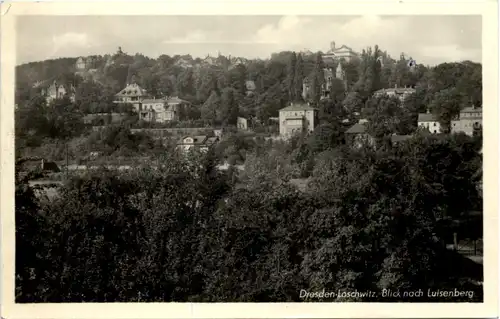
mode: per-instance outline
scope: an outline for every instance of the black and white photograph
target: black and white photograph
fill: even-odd
[[[249,15],[229,15],[16,15],[13,129],[15,243],[14,296],[16,304],[70,303],[367,303],[485,303],[485,242],[483,223],[489,223],[483,212],[483,140],[489,128],[483,129],[483,17],[479,15],[402,15],[367,14],[337,15]]]

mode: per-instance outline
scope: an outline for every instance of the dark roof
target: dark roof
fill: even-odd
[[[116,113],[112,112],[114,113],[93,113],[84,115],[83,120],[85,123],[89,123],[93,121],[93,120],[102,119],[107,119],[110,115],[111,117],[111,122],[117,122],[127,117],[127,114],[123,113]]]
[[[165,103],[165,100],[161,99],[146,99],[142,100],[143,105],[145,103]]]
[[[409,135],[392,135],[391,138],[392,143],[404,141],[409,139],[413,136]]]
[[[193,140],[193,144],[195,145],[199,145],[203,144],[207,141],[208,137],[205,135],[201,135],[199,136],[185,136],[180,140],[178,144],[183,145],[185,144],[184,141],[187,138],[192,138]]]
[[[356,123],[345,132],[345,133],[352,134],[359,134],[366,133],[366,127],[365,123]]]
[[[115,95],[120,96],[145,96],[146,94],[146,90],[143,89],[138,85],[134,83],[128,85],[117,94]]]
[[[60,170],[56,163],[54,162],[48,161],[50,162],[44,162],[43,165],[43,170],[46,170],[54,172],[60,172]]]
[[[170,104],[183,103],[189,103],[188,101],[181,99],[177,97],[171,97],[167,99],[166,102]]]
[[[467,113],[465,112],[469,113],[478,112],[476,113],[482,112],[482,109],[481,108],[473,107],[467,107],[463,109],[459,112],[462,113]]]
[[[430,113],[419,113],[418,118],[418,122],[437,122],[436,116],[434,114]]]
[[[30,160],[23,161],[21,165],[21,171],[29,171],[38,170],[40,169],[45,171],[60,172],[60,170],[56,163],[51,161],[46,161],[42,159],[28,159]],[[43,168],[42,165],[42,160],[43,162]]]
[[[280,111],[301,111],[312,110],[316,110],[316,109],[307,104],[303,103],[293,103],[293,104],[279,110]]]
[[[382,94],[386,93],[393,92],[396,94],[413,93],[417,91],[413,88],[389,88],[387,89],[381,89],[375,92],[375,94]]]
[[[208,137],[206,141],[205,140],[205,144],[210,145],[211,145],[217,142],[219,138],[215,136],[211,137]]]

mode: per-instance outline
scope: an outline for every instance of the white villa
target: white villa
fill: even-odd
[[[358,54],[352,50],[353,49],[345,45],[340,46],[342,47],[337,48],[335,43],[333,40],[330,44],[330,48],[322,57],[325,63],[326,62],[332,62],[343,58],[347,61],[349,61],[354,57],[358,56]]]
[[[429,110],[428,109],[427,113],[420,113],[418,116],[418,127],[426,128],[430,132],[434,134],[438,134],[441,133],[441,126],[435,115],[429,112]]]
[[[312,132],[317,124],[318,120],[317,118],[318,114],[318,110],[305,103],[291,103],[290,105],[284,108],[279,111],[279,121],[280,135],[285,139],[290,137],[294,134],[301,132]]]

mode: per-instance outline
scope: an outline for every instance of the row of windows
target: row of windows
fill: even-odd
[[[463,127],[479,127],[481,124],[477,121],[473,123],[464,123]],[[456,124],[458,123],[453,123],[453,127],[456,127]]]
[[[475,112],[471,113],[461,113],[460,116],[463,117],[482,117],[482,112]]]
[[[287,112],[283,112],[283,115],[286,116],[302,116],[310,114],[309,112],[299,111],[295,112],[291,111]]]
[[[433,122],[432,124],[434,125],[431,125],[431,123],[424,123],[420,125],[424,127],[425,127],[429,128],[428,127],[432,126],[436,127],[437,126],[437,122]]]

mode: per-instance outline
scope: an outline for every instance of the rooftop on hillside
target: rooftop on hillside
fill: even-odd
[[[472,107],[467,107],[461,110],[460,113],[472,113],[477,112],[475,113],[480,113],[482,112],[482,108],[474,107],[476,106],[470,106]]]
[[[434,114],[430,113],[419,113],[418,116],[418,122],[436,122],[438,121],[436,116]]]
[[[366,122],[362,122],[364,123],[357,123],[355,124],[346,131],[345,133],[350,134],[361,134],[366,133]]]
[[[416,89],[410,87],[406,87],[402,88],[394,87],[396,88],[390,88],[377,90],[375,93],[375,94],[392,93],[398,94],[411,93],[415,93],[416,91]]]
[[[145,89],[141,88],[138,84],[134,83],[130,84],[126,84],[128,85],[118,93],[115,95],[120,96],[144,96],[147,94]]]
[[[288,106],[279,110],[280,112],[283,111],[301,111],[314,110],[318,110],[306,103],[302,103],[294,102],[296,103],[292,103]]]

